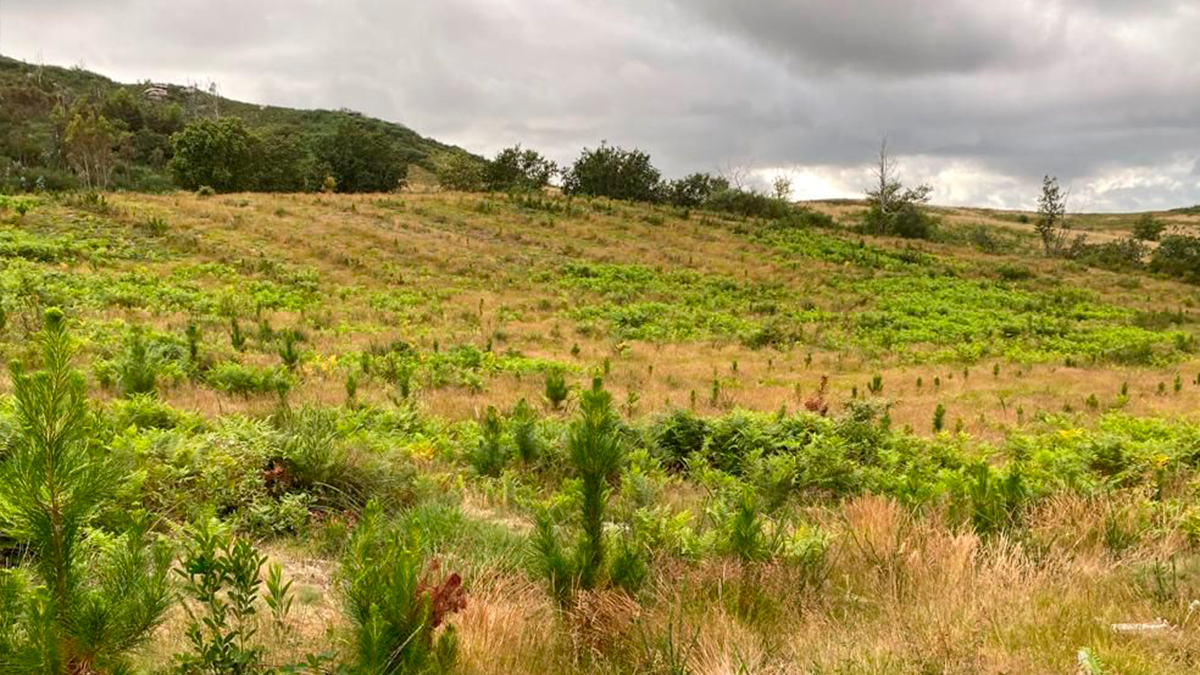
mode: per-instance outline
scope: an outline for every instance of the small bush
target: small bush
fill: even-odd
[[[191,651],[176,655],[178,672],[187,675],[234,675],[257,673],[262,669],[263,647],[254,640],[257,629],[256,618],[260,581],[260,570],[266,559],[246,539],[234,539],[213,520],[204,520],[189,530],[184,554],[176,571],[183,581],[184,594],[195,608],[189,610],[190,621],[185,632]]]
[[[1165,223],[1155,218],[1153,214],[1147,213],[1140,217],[1134,225],[1132,232],[1134,238],[1144,241],[1157,241],[1166,227]]]
[[[733,214],[746,217],[762,218],[772,220],[784,219],[792,214],[792,205],[785,200],[757,192],[733,188],[726,188],[714,192],[702,203],[702,207],[707,210]]]
[[[1180,278],[1191,283],[1200,283],[1200,237],[1180,234],[1174,234],[1163,237],[1159,245],[1155,250],[1149,264],[1151,271],[1161,273]]]
[[[675,471],[685,470],[688,457],[702,450],[709,430],[707,421],[690,410],[675,409],[656,422],[652,430],[656,451],[665,468]]]

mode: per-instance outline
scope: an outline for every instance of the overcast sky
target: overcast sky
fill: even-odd
[[[748,166],[761,178],[788,172],[800,198],[856,196],[868,182],[868,164],[885,132],[907,182],[930,182],[936,203],[1031,207],[1043,173],[1055,174],[1071,190],[1072,210],[1131,210],[1200,204],[1200,0],[169,0],[0,0],[0,54],[52,64],[81,65],[120,80],[215,81],[226,97],[300,107],[349,108],[405,124],[421,133],[486,155],[518,141],[564,163],[601,140],[646,149],[667,176]]]

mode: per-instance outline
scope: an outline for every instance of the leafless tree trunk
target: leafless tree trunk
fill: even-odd
[[[892,190],[890,186],[896,183],[896,161],[888,155],[887,138],[885,134],[881,140],[876,166],[873,172],[878,184],[878,191],[875,195],[880,213],[884,215],[888,215],[889,201],[889,195]]]

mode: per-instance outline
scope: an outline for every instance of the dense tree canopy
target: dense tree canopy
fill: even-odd
[[[172,137],[173,157],[171,165],[174,176],[181,186],[192,190],[207,185],[220,193],[252,189],[255,181],[255,171],[261,147],[259,139],[250,132],[239,118],[227,117],[219,119],[199,119],[192,122],[183,130]]]
[[[347,120],[339,124],[335,132],[322,138],[317,142],[315,150],[318,163],[336,182],[336,190],[340,192],[388,192],[402,186],[407,176],[407,163],[393,142],[388,136],[354,120]]]
[[[661,173],[652,165],[649,154],[637,149],[628,150],[603,143],[595,149],[585,148],[580,156],[565,173],[563,179],[563,190],[568,194],[603,196],[618,199],[653,202],[659,200]]]
[[[502,150],[484,168],[484,187],[491,191],[536,190],[545,187],[558,170],[556,164],[533,149],[522,149],[519,144]]]

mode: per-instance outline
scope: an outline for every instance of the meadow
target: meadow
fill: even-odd
[[[923,241],[861,234],[856,202],[809,203],[787,218],[759,219],[706,210],[557,195],[411,191],[389,194],[72,193],[0,198],[0,353],[22,367],[0,380],[1,531],[0,666],[15,674],[54,657],[75,673],[1068,673],[1194,673],[1200,660],[1200,355],[1200,286],[1146,270],[1106,268],[1042,255],[1027,213],[935,208],[939,236]],[[1139,216],[1079,216],[1074,226],[1099,243],[1128,234]],[[73,617],[69,639],[45,640],[38,618],[58,611]],[[1158,214],[1175,231],[1196,232],[1200,215]]]

